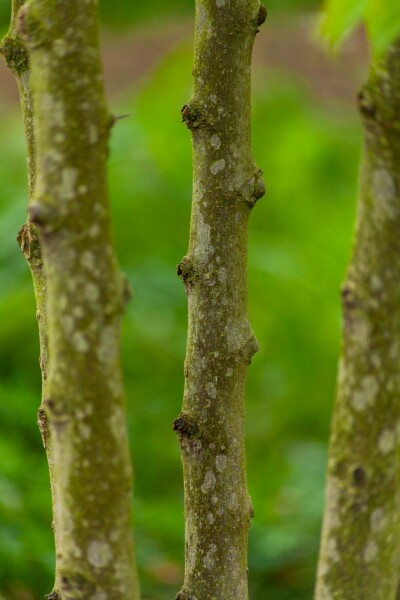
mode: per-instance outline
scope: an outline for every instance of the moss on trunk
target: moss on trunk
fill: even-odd
[[[354,249],[342,295],[344,316],[342,356],[339,369],[338,386],[330,446],[325,514],[315,599],[323,600],[395,600],[399,576],[400,492],[399,484],[400,414],[399,394],[400,390],[399,362],[400,354],[400,42],[396,42],[388,49],[387,53],[373,64],[369,79],[359,96],[359,104],[364,126],[365,140],[360,178],[360,193]]]
[[[106,171],[109,132],[112,121],[104,102],[97,36],[97,4],[94,0],[62,2],[55,0],[30,0],[26,3],[16,1],[18,29],[15,41],[23,40],[28,52],[30,79],[25,88],[32,97],[35,118],[31,136],[36,146],[35,177],[32,183],[29,213],[30,220],[20,237],[23,248],[38,249],[35,227],[39,233],[41,250],[40,273],[46,275],[41,285],[35,262],[32,266],[40,318],[46,318],[49,362],[44,358],[46,364],[43,408],[39,413],[40,423],[47,424],[52,453],[53,507],[56,520],[56,547],[57,563],[54,595],[63,600],[95,599],[99,600],[138,599],[139,595],[134,560],[131,515],[132,474],[125,421],[123,388],[119,352],[119,327],[124,305],[125,283],[117,264],[111,240]],[[14,71],[23,79],[25,63],[13,58]],[[39,306],[43,297],[45,303],[43,312]]]
[[[185,577],[183,588],[177,597],[210,600],[223,598],[241,600],[248,599],[247,572],[247,543],[249,526],[253,511],[247,489],[244,444],[244,391],[247,368],[258,347],[247,316],[247,225],[252,207],[264,192],[262,173],[254,164],[251,151],[250,120],[250,82],[252,46],[257,29],[265,19],[266,11],[257,0],[197,0],[193,96],[182,111],[182,117],[193,134],[193,202],[189,251],[177,269],[186,286],[189,311],[189,326],[185,367],[185,389],[182,413],[174,423],[181,444],[184,473],[186,538]]]

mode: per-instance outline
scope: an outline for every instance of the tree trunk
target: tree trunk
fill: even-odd
[[[182,413],[173,423],[181,444],[184,475],[186,540],[184,585],[176,598],[203,600],[221,598],[244,600],[248,598],[247,573],[247,542],[249,525],[253,510],[247,490],[244,443],[244,392],[247,367],[258,347],[247,317],[247,223],[252,208],[264,192],[262,173],[254,164],[251,151],[250,120],[250,83],[252,47],[257,28],[265,21],[266,9],[256,0],[197,0],[196,5],[194,88],[192,98],[182,111],[183,118],[192,133],[194,166],[193,203],[189,250],[177,269],[186,286],[189,310],[189,326],[185,367],[185,389]]]
[[[53,598],[65,600],[94,599],[98,600],[137,599],[139,595],[134,562],[131,520],[131,493],[132,477],[124,412],[123,388],[119,352],[119,328],[126,297],[126,287],[115,258],[111,240],[106,173],[109,131],[113,121],[105,106],[99,58],[95,1],[29,0],[18,12],[18,32],[27,45],[31,72],[30,79],[35,119],[36,157],[36,182],[29,208],[30,221],[38,227],[46,275],[49,362],[45,388],[43,419],[47,419],[53,455],[54,511],[57,518],[57,567]]]
[[[395,600],[399,576],[400,497],[399,478],[400,406],[399,402],[400,384],[399,364],[400,350],[400,97],[400,40],[388,49],[385,56],[373,63],[369,79],[358,98],[365,131],[365,144],[360,179],[360,195],[354,249],[342,295],[344,315],[342,356],[339,370],[337,398],[334,413],[329,455],[326,505],[315,599],[324,600]]]
[[[42,397],[41,404],[38,410],[38,423],[47,457],[49,468],[50,482],[53,501],[55,494],[53,471],[53,454],[50,433],[48,427],[44,404],[46,393],[48,365],[48,331],[46,279],[37,229],[30,221],[29,217],[18,233],[18,241],[30,268],[33,281],[36,304],[36,314],[38,322],[40,347],[40,364],[42,375]],[[36,149],[32,97],[29,82],[29,63],[28,54],[23,41],[17,32],[17,17],[19,9],[24,4],[24,0],[12,0],[12,6],[11,21],[9,30],[2,42],[1,51],[7,65],[15,75],[18,87],[24,123],[27,157],[29,198],[32,202],[36,176]],[[53,509],[53,529],[57,541],[57,516]]]

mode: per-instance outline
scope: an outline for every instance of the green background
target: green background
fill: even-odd
[[[354,107],[345,100],[321,101],[295,71],[258,68],[254,71],[253,134],[255,160],[265,173],[267,193],[253,211],[250,227],[249,258],[249,307],[252,325],[261,346],[249,371],[247,390],[247,454],[250,491],[255,509],[249,545],[250,585],[252,600],[303,600],[312,598],[323,498],[325,461],[340,335],[339,290],[350,251],[354,215],[361,130]],[[110,176],[114,236],[121,264],[134,290],[123,324],[123,350],[131,442],[135,473],[135,532],[143,598],[151,600],[173,598],[180,586],[183,566],[183,500],[180,452],[171,426],[181,407],[187,313],[184,287],[175,275],[176,265],[185,253],[188,239],[191,195],[191,145],[189,133],[180,122],[179,108],[190,98],[192,43],[190,36],[163,55],[132,90],[109,97],[112,112],[131,116],[117,122],[111,139]],[[0,119],[0,599],[37,600],[52,588],[53,554],[47,467],[35,420],[40,397],[37,330],[30,274],[14,238],[25,218],[27,197],[23,134],[18,105],[3,107]],[[173,18],[190,20],[193,1],[149,2],[116,0],[101,3],[103,26],[115,28],[107,34],[108,43],[129,26],[134,35],[161,30]],[[286,13],[299,22],[315,2],[283,2],[271,1],[265,30],[278,28]],[[0,1],[0,21],[3,31],[9,18],[7,2]]]

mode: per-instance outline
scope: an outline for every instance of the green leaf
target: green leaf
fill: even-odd
[[[322,26],[322,33],[328,42],[330,46],[335,47],[351,32],[354,27],[362,21],[368,6],[368,0],[353,0],[349,2],[349,0],[326,0]],[[379,2],[383,0],[375,0]]]
[[[400,33],[400,4],[399,0],[369,0],[366,15],[366,20],[368,35],[374,54],[381,54],[388,46]]]

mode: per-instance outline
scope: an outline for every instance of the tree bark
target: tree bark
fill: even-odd
[[[106,172],[109,131],[113,121],[105,106],[97,38],[97,4],[94,0],[61,2],[57,0],[30,0],[20,8],[18,15],[18,33],[24,40],[29,53],[30,79],[35,119],[36,161],[36,180],[29,208],[30,221],[38,228],[46,277],[49,362],[44,393],[44,417],[47,421],[53,456],[54,511],[57,518],[56,554],[57,562],[55,586],[50,597],[65,600],[94,599],[98,600],[137,599],[139,595],[134,560],[131,519],[131,496],[132,476],[125,420],[123,390],[119,351],[120,320],[126,299],[126,284],[118,268],[111,241]]]
[[[400,349],[400,135],[400,40],[390,47],[385,55],[373,63],[368,81],[358,97],[364,126],[365,140],[360,179],[360,192],[354,248],[342,294],[344,315],[342,356],[339,369],[337,397],[334,413],[330,445],[325,513],[315,599],[320,600],[395,600],[399,577],[400,492],[399,481],[400,407],[399,401],[400,385],[399,363]]]
[[[182,110],[183,119],[192,132],[193,148],[193,203],[189,251],[178,267],[178,273],[184,281],[188,298],[189,324],[185,370],[185,390],[182,412],[173,424],[181,444],[184,476],[186,540],[184,584],[177,597],[181,600],[211,600],[217,598],[244,600],[248,598],[247,571],[247,544],[249,524],[253,511],[247,489],[244,444],[244,391],[247,368],[258,346],[247,317],[247,223],[252,208],[264,192],[262,173],[254,164],[251,151],[250,118],[250,83],[252,46],[257,29],[265,20],[267,10],[256,0],[197,0],[196,5],[194,84],[192,98]]]
[[[48,333],[46,281],[38,233],[36,228],[28,217],[18,234],[18,241],[29,266],[33,282],[36,305],[36,314],[38,322],[40,347],[40,365],[42,376],[42,398],[38,413],[38,423],[48,462],[53,503],[54,507],[55,490],[53,472],[53,456],[51,439],[44,406],[44,400],[46,394],[48,363]],[[2,41],[1,52],[6,63],[15,76],[18,87],[23,117],[27,155],[28,189],[30,202],[33,198],[36,176],[36,149],[32,97],[29,82],[29,60],[27,50],[23,41],[17,32],[17,18],[18,12],[25,0],[12,0],[10,26],[6,36]],[[53,509],[53,528],[57,545],[57,516]]]

